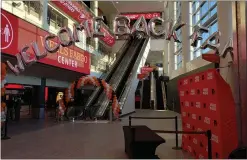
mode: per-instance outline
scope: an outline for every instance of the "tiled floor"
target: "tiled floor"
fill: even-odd
[[[12,138],[10,140],[2,141],[2,145],[1,149],[2,153],[1,158],[8,158],[15,159],[19,158],[24,159],[44,159],[46,158],[53,159],[57,158],[62,159],[89,158],[103,158],[116,159],[120,158],[123,159],[127,158],[124,151],[124,143],[122,125],[128,125],[128,117],[124,117],[121,122],[115,122],[111,124],[103,123],[94,124],[90,123],[74,122],[68,122],[57,124],[53,122],[46,122],[37,120],[33,120],[28,122],[19,122],[24,124],[19,126],[17,125],[10,127],[9,134]],[[160,158],[190,158],[187,154],[181,151],[177,151],[172,149],[175,144],[175,135],[165,134],[160,135],[165,138],[167,142],[161,145],[157,148],[156,153]],[[174,120],[133,120],[133,125],[138,124],[146,125],[152,129],[157,129],[174,130]],[[173,116],[178,114],[168,111],[162,111],[139,110],[133,115],[140,116]],[[181,127],[180,122],[179,125]]]

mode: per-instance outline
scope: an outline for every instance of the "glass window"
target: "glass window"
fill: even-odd
[[[201,6],[200,11],[200,13],[201,17],[205,15],[208,11],[209,9],[208,2],[206,2]]]
[[[23,1],[25,8],[25,9],[28,13],[29,14],[39,19],[40,21],[42,14],[42,4],[38,1]]]
[[[53,7],[48,6],[48,10],[47,21],[48,25],[53,27],[55,29],[60,29],[62,27],[68,26],[68,19],[58,12],[52,8]]]
[[[218,31],[218,22],[215,22],[210,28],[210,33],[212,34],[217,31]]]
[[[212,16],[217,13],[217,7],[214,7],[212,11],[211,9],[211,16]]]
[[[193,58],[193,59],[200,56],[200,55],[204,53],[208,53],[210,50],[211,49],[207,49],[203,50],[199,48],[200,46],[210,35],[218,30],[217,17],[216,15],[213,19],[212,16],[215,16],[213,15],[217,14],[217,1],[212,1],[208,0],[203,2],[201,1],[193,2],[192,6],[191,4],[192,9],[192,13],[193,13],[191,18],[192,20],[192,27],[195,27],[195,25],[199,24],[205,27],[208,27],[209,29],[209,33],[203,33],[202,36],[202,41],[201,39],[198,43],[198,46],[192,49],[191,50]],[[200,7],[199,11],[195,14],[196,9],[197,11],[196,7]],[[203,5],[200,6],[195,4],[199,3]]]
[[[210,7],[210,8],[216,4],[218,2],[216,1],[209,1]]]
[[[177,62],[176,67],[177,69],[181,67],[182,67],[182,51],[180,51],[176,56],[176,60]]]
[[[210,15],[208,14],[201,20],[200,24],[201,22],[201,25],[204,25],[205,21],[206,23],[208,19],[209,21]]]

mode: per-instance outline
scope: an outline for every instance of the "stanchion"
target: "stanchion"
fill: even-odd
[[[178,144],[178,131],[177,133],[178,129],[178,119],[176,115],[175,120],[175,129],[176,133],[175,136],[176,146],[171,149],[177,150],[181,150],[182,148],[183,147],[179,147]]]
[[[131,127],[131,118],[133,117],[129,116],[129,127]]]
[[[211,139],[212,135],[211,130],[208,130],[206,134],[207,135],[208,143],[208,159],[212,159],[212,144]]]

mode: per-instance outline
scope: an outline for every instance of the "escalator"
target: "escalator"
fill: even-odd
[[[139,48],[136,46],[141,46],[141,44],[143,40],[140,40],[132,38],[128,41],[127,41],[119,51],[121,53],[116,53],[120,55],[117,59],[112,66],[110,71],[100,77],[100,79],[104,79],[106,82],[111,84],[111,86],[116,79],[116,77],[120,77],[118,75],[119,72],[126,72],[126,69],[129,67],[126,64],[130,63],[132,59],[136,52],[135,51]],[[81,110],[79,114],[76,114],[78,118],[84,118],[88,117],[93,118],[98,108],[97,107],[100,102],[99,101],[99,100],[103,100],[102,98],[105,94],[102,87],[97,87],[95,90],[84,105],[83,106],[85,107],[80,107],[81,109],[79,110]]]
[[[133,67],[136,62],[138,56],[143,45],[146,40],[144,39],[134,39],[135,42],[133,46],[130,46],[130,51],[126,54],[126,58],[124,58],[121,62],[113,75],[110,80],[109,83],[112,87],[112,88],[115,92],[117,97],[122,93],[123,88],[124,88],[130,74]],[[105,94],[101,94],[98,99],[96,103],[97,108],[95,110],[95,117],[99,118],[103,118],[108,115],[106,113],[105,115],[107,109],[110,109],[108,108],[109,104],[109,101],[106,95]]]

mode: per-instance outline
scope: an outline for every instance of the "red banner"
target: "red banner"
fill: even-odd
[[[54,4],[60,9],[68,15],[74,19],[79,23],[83,21],[84,20],[92,20],[94,16],[85,8],[76,1],[60,0],[58,1],[52,0],[53,5]],[[105,33],[105,38],[99,38],[107,44],[107,45],[112,46],[115,44],[115,36],[111,34],[105,26],[102,26],[100,29],[101,32]]]
[[[141,74],[147,74],[153,71],[153,68],[151,67],[142,67],[141,70]]]
[[[120,14],[126,16],[127,17],[131,20],[135,20],[141,17],[142,16],[144,16],[145,19],[151,19],[155,17],[161,17],[161,13],[157,12],[153,13],[140,13],[126,14]]]
[[[220,59],[219,55],[213,54],[215,53],[209,53],[207,54],[202,54],[202,59],[203,59],[210,62],[216,63],[220,63]]]
[[[145,74],[137,74],[137,79],[141,80],[147,77],[149,75]]]
[[[1,9],[1,27],[2,25],[1,32],[1,53],[12,55],[16,55],[22,47],[26,45],[30,46],[30,49],[28,51],[33,57],[34,55],[31,46],[31,42],[37,42],[39,48],[41,52],[45,51],[43,42],[43,38],[49,33],[41,29],[5,11]],[[60,49],[55,53],[50,53],[44,58],[38,61],[38,62],[50,65],[57,67],[66,69],[86,74],[90,74],[90,54],[87,52],[73,45],[69,47],[64,47],[60,46]],[[59,39],[54,39],[49,42],[50,46],[55,46]]]

